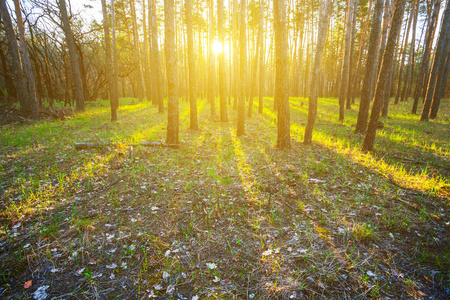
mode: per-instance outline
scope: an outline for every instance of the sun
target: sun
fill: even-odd
[[[214,54],[216,55],[222,52],[223,51],[223,47],[221,43],[217,40],[214,40],[212,47],[213,51]]]

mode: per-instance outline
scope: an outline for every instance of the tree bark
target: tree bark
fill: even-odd
[[[143,80],[141,66],[140,52],[139,45],[139,37],[137,29],[137,24],[135,6],[134,0],[130,0],[130,5],[132,17],[132,27],[134,39],[135,54],[136,74],[137,91],[138,97],[138,101],[142,103],[144,93]]]
[[[17,96],[17,92],[13,82],[13,80],[8,69],[8,65],[6,60],[5,51],[4,53],[3,43],[0,43],[0,57],[2,68],[2,73],[1,75],[3,76],[7,93],[6,97],[4,99],[7,104],[11,98],[16,98]],[[0,23],[1,21],[1,16],[0,18]]]
[[[110,34],[106,3],[106,0],[101,0],[103,17],[103,25],[105,40],[105,47],[106,65],[106,69],[108,85],[109,94],[110,98],[111,112],[111,121],[115,121],[117,118],[117,116],[113,114],[113,100],[112,100],[114,92],[112,73],[111,62],[111,49]]]
[[[216,114],[215,101],[215,58],[213,49],[214,35],[214,0],[209,0],[209,28],[208,51],[208,80],[207,97],[210,104],[210,112],[211,118],[215,118]]]
[[[186,22],[187,39],[188,49],[188,56],[189,78],[189,91],[190,113],[190,130],[198,130],[197,109],[197,103],[196,86],[197,82],[196,75],[194,48],[192,21],[192,0],[185,0]]]
[[[112,39],[112,84],[111,105],[111,120],[116,122],[117,118],[117,111],[119,104],[119,95],[118,68],[117,47],[116,43],[116,39],[115,26],[116,26],[114,6],[114,0],[111,0],[111,23],[112,29],[111,27]]]
[[[178,97],[178,88],[177,55],[175,39],[175,5],[174,0],[164,0],[164,17],[165,27],[164,31],[165,41],[165,48],[166,72],[168,87],[168,120],[166,142],[168,144],[179,144],[179,120]]]
[[[409,51],[407,67],[406,72],[406,79],[404,83],[400,100],[402,102],[407,100],[409,96],[409,91],[412,74],[414,72],[411,72],[412,66],[414,61],[415,53],[415,47],[416,33],[418,16],[419,6],[419,1],[415,0],[414,5],[413,25],[412,38]]]
[[[288,72],[289,68],[288,61],[288,44],[286,22],[286,9],[285,0],[273,0],[274,18],[275,49],[276,65],[275,92],[275,101],[277,104],[278,116],[278,120],[277,124],[278,126],[277,147],[282,150],[290,148],[290,121],[288,87]]]
[[[25,73],[27,80],[27,88],[30,104],[32,118],[39,121],[39,108],[36,89],[34,77],[30,59],[27,48],[27,45],[25,37],[25,32],[21,9],[20,5],[19,0],[14,0],[15,10],[19,32],[19,42],[21,53],[23,65],[23,69]]]
[[[23,114],[28,115],[31,111],[29,96],[27,91],[27,87],[23,70],[22,65],[22,61],[20,57],[19,49],[11,20],[6,4],[5,0],[0,0],[0,11],[3,21],[5,31],[8,42],[9,52],[12,58],[13,74],[13,78],[14,80],[18,98],[20,105],[20,109]]]
[[[408,46],[409,35],[411,27],[412,22],[414,18],[415,13],[415,9],[417,0],[414,0],[413,5],[412,3],[411,11],[407,25],[406,31],[405,34],[405,38],[402,51],[402,56],[400,64],[399,74],[398,78],[397,87],[396,98],[395,96],[394,104],[398,104],[400,100],[401,96],[401,89],[403,81],[404,68],[405,58],[407,54]],[[413,38],[415,38],[414,35]]]
[[[152,104],[155,105],[155,101],[152,97],[153,92],[152,91],[153,87],[152,84],[150,66],[150,55],[149,36],[147,32],[147,21],[146,23],[147,16],[146,9],[145,4],[146,6],[146,0],[142,0],[143,10],[143,22],[142,20],[143,32],[144,43],[143,50],[143,69],[145,89],[145,96],[148,101],[152,101]]]
[[[420,96],[421,97],[423,95],[423,91],[426,90],[426,85],[428,81],[429,66],[429,62],[432,48],[432,43],[434,39],[435,30],[436,30],[438,16],[440,8],[440,0],[435,0],[431,17],[428,23],[426,36],[425,40],[425,44],[422,57],[419,68],[417,81],[416,82],[416,87],[414,93],[414,99],[412,108],[411,113],[416,115]]]
[[[241,0],[240,5],[240,41],[239,45],[240,49],[240,76],[239,83],[240,81],[239,97],[237,111],[237,130],[236,135],[241,136],[245,134],[245,103],[247,75],[247,53],[246,20],[246,0]]]
[[[430,108],[435,94],[439,89],[436,85],[437,82],[439,82],[439,77],[443,75],[446,62],[448,56],[450,51],[450,4],[450,0],[447,0],[440,31],[436,49],[433,62],[432,69],[428,82],[426,96],[424,103],[421,117],[421,121],[428,121],[430,112]],[[436,114],[437,112],[438,103],[436,103]],[[441,99],[437,100],[438,97],[436,97],[436,102]]]
[[[153,83],[154,88],[152,97],[158,105],[159,113],[164,113],[164,104],[163,100],[164,96],[164,89],[162,75],[158,37],[158,31],[156,19],[156,0],[150,0],[148,7],[149,21],[149,28],[151,36],[151,63]]]
[[[383,102],[384,94],[390,78],[388,71],[393,62],[395,47],[399,31],[400,32],[406,0],[396,0],[394,13],[383,57],[381,70],[378,78],[376,90],[368,127],[367,129],[362,147],[362,151],[364,152],[373,151],[374,143],[378,121]]]
[[[339,121],[343,121],[344,119],[345,101],[347,93],[348,82],[349,68],[349,61],[351,49],[350,50],[351,44],[351,28],[352,28],[351,24],[353,13],[353,0],[348,0],[348,9],[346,25],[346,32],[344,45],[345,49],[344,57],[343,61],[342,74],[339,95]]]
[[[220,108],[220,122],[228,122],[227,102],[226,95],[226,84],[225,61],[225,54],[224,49],[218,54],[219,66],[219,86]],[[224,5],[223,0],[217,0],[218,26],[218,35],[219,41],[223,48],[225,44],[224,23]]]
[[[61,14],[61,19],[69,51],[69,56],[71,65],[73,81],[74,81],[75,89],[76,109],[79,111],[84,111],[85,108],[84,103],[84,98],[83,85],[82,81],[78,56],[74,41],[72,32],[69,21],[65,0],[58,0],[58,2]]]
[[[258,92],[259,102],[258,113],[261,114],[263,113],[263,99],[264,93],[265,71],[265,38],[261,38],[259,47],[259,88]],[[259,29],[258,29],[261,35],[261,37],[264,37],[264,4],[265,6],[264,0],[260,0],[260,12]]]
[[[361,30],[361,34],[359,44],[358,56],[358,60],[355,69],[356,69],[355,73],[352,77],[352,84],[350,85],[350,89],[348,93],[351,99],[351,103],[354,105],[357,91],[360,91],[360,87],[362,82],[360,75],[361,68],[363,57],[365,53],[365,47],[367,40],[367,33],[369,26],[370,18],[372,14],[373,4],[373,0],[370,0],[369,7],[365,21],[364,26]]]
[[[312,134],[316,116],[317,112],[317,103],[319,84],[319,79],[322,56],[326,38],[331,9],[333,1],[331,0],[325,0],[325,6],[322,14],[320,17],[318,33],[317,40],[317,46],[314,60],[314,64],[311,77],[312,79],[311,84],[311,88],[309,100],[308,122],[305,131],[304,139],[303,143],[309,145],[312,141]]]
[[[368,50],[365,74],[361,94],[360,104],[355,133],[365,133],[370,105],[374,90],[373,85],[374,81],[373,78],[377,76],[377,61],[379,40],[380,38],[382,13],[384,0],[376,0],[371,26],[371,30],[369,40]]]
[[[352,81],[353,75],[353,71],[354,57],[353,53],[354,49],[356,30],[357,5],[358,2],[355,0],[353,4],[353,10],[351,26],[351,41],[349,61],[348,74],[348,82],[346,98],[346,109],[349,110],[351,109],[352,99],[351,95],[352,87],[353,86],[355,82]]]
[[[444,69],[439,77],[439,80],[436,86],[436,90],[434,94],[433,99],[432,105],[430,111],[429,118],[434,120],[437,116],[438,111],[440,103],[440,101],[443,97],[447,81],[448,75],[450,68],[450,55],[448,54]]]

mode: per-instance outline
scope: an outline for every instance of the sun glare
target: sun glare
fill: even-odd
[[[222,52],[223,51],[223,47],[221,43],[217,40],[214,40],[212,47],[214,54],[216,55]]]

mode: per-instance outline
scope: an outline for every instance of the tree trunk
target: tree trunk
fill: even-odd
[[[73,79],[75,87],[76,110],[80,111],[84,111],[84,95],[78,56],[74,41],[72,32],[69,21],[65,0],[58,0],[58,2],[61,14],[61,19],[69,51],[69,55],[71,66]]]
[[[215,85],[215,58],[213,49],[214,35],[214,0],[209,0],[209,28],[208,51],[208,80],[207,97],[210,104],[210,112],[211,118],[215,118],[216,114],[215,101],[215,91],[214,93]]]
[[[395,46],[399,32],[400,32],[406,0],[396,0],[394,13],[383,57],[381,70],[378,78],[376,90],[368,127],[367,129],[362,147],[362,151],[365,152],[372,151],[373,149],[377,126],[380,113],[382,107],[385,90],[388,85],[390,78],[388,71],[393,62],[394,56]]]
[[[233,88],[233,109],[237,110],[237,103],[240,96],[239,87],[240,87],[239,78],[239,71],[240,73],[239,64],[240,59],[239,54],[239,34],[240,30],[238,10],[238,5],[237,0],[233,0],[233,20],[232,24],[234,36],[232,38],[232,45],[233,49],[232,53],[233,57],[233,78],[232,82]]]
[[[113,115],[113,102],[112,98],[113,98],[114,91],[111,66],[111,52],[110,33],[108,21],[107,9],[106,4],[106,0],[101,0],[103,17],[103,24],[105,40],[105,45],[106,67],[106,71],[110,101],[111,109],[111,121],[115,121],[118,117]]]
[[[389,104],[390,98],[392,94],[393,82],[395,75],[394,69],[395,65],[395,59],[397,56],[397,52],[395,55],[394,53],[394,58],[388,70],[387,71],[387,77],[389,78],[387,82],[387,85],[384,92],[384,98],[382,107],[382,111],[381,113],[382,117],[387,117],[388,113]],[[399,37],[398,35],[397,40],[398,42]]]
[[[357,7],[357,1],[355,0],[353,4],[352,24],[351,31],[350,54],[349,58],[348,77],[348,82],[346,98],[346,109],[350,110],[351,109],[352,99],[351,95],[352,87],[353,86],[355,82],[352,81],[353,75],[353,71],[354,57],[353,53],[354,49],[356,31],[356,27]]]
[[[136,15],[135,6],[134,0],[130,0],[130,5],[132,17],[132,27],[134,39],[135,54],[136,74],[137,91],[138,97],[138,102],[142,102],[144,93],[143,80],[141,67],[140,56],[139,41],[139,37],[137,27]]]
[[[425,44],[421,61],[419,68],[417,81],[416,82],[416,86],[414,94],[414,99],[413,106],[411,112],[412,114],[416,114],[419,101],[419,98],[423,95],[423,91],[426,90],[426,84],[428,81],[428,75],[429,63],[432,47],[432,43],[434,39],[435,30],[436,30],[438,16],[440,8],[440,0],[435,0],[431,17],[428,23],[426,36],[425,40]]]
[[[35,84],[34,76],[28,52],[27,47],[25,36],[25,31],[21,11],[19,0],[14,0],[15,10],[19,32],[19,42],[21,53],[23,65],[23,69],[25,73],[27,80],[27,88],[30,104],[32,118],[39,121],[39,108]]]
[[[226,95],[226,84],[225,61],[225,54],[224,49],[218,54],[219,66],[219,85],[220,107],[220,122],[228,122],[227,102]],[[223,0],[217,0],[218,26],[218,35],[219,41],[223,48],[225,44],[224,23],[224,5]]]
[[[433,100],[430,112],[429,118],[434,120],[437,116],[438,108],[439,110],[440,101],[443,97],[447,81],[449,71],[450,67],[450,56],[448,53],[447,58],[447,60],[445,64],[445,67],[439,77],[439,81],[436,86],[436,90],[433,97]]]
[[[149,57],[150,59],[150,49],[148,39],[149,35],[147,33],[146,10],[145,3],[146,5],[146,0],[142,0],[143,10],[143,23],[142,21],[143,27],[144,46],[143,49],[143,65],[145,90],[145,96],[147,100],[148,101],[152,101],[152,104],[155,105],[155,99],[152,98],[152,93],[153,95],[152,88],[152,84],[150,66]]]
[[[258,93],[259,101],[258,113],[261,114],[263,113],[263,99],[264,93],[265,71],[265,38],[261,38],[259,48],[260,55],[259,56],[259,89]],[[261,37],[264,37],[264,4],[265,6],[264,0],[260,0],[260,12],[259,29],[258,29],[261,35]]]
[[[12,98],[16,98],[17,96],[17,92],[13,82],[13,80],[9,73],[8,67],[4,50],[3,45],[3,43],[0,43],[0,57],[2,68],[2,75],[4,78],[5,85],[7,93],[6,97],[4,99],[6,103],[9,103],[9,99]],[[0,23],[1,21],[1,16],[0,18]]]
[[[22,67],[22,63],[16,38],[11,20],[6,4],[5,0],[0,0],[0,11],[3,21],[3,23],[7,38],[8,42],[9,52],[12,58],[13,73],[13,77],[15,84],[16,89],[21,111],[23,114],[28,115],[31,111],[29,96],[28,95],[26,82]]]
[[[439,91],[439,87],[435,84],[439,82],[439,78],[443,75],[446,62],[448,56],[450,51],[450,0],[447,0],[446,7],[444,13],[443,18],[433,62],[432,69],[428,82],[426,97],[424,103],[421,117],[421,121],[428,121],[430,112],[430,108],[434,97],[434,94]],[[436,112],[437,114],[438,101],[436,104]],[[434,100],[439,101],[437,97]]]
[[[164,0],[164,17],[165,27],[164,31],[165,41],[164,45],[165,50],[166,70],[168,89],[168,119],[166,143],[169,144],[179,144],[179,120],[178,97],[178,88],[177,55],[175,39],[175,5],[174,0]]]
[[[196,77],[195,62],[193,34],[192,21],[192,0],[185,0],[186,22],[187,39],[188,49],[188,56],[189,78],[189,90],[190,112],[190,130],[198,130],[197,109],[197,103],[196,86],[197,82]]]
[[[356,95],[360,88],[361,83],[361,79],[359,75],[361,70],[362,59],[365,52],[365,48],[368,28],[373,7],[373,0],[370,0],[367,14],[365,18],[364,25],[361,29],[360,39],[359,40],[358,59],[356,63],[356,67],[354,69],[354,73],[349,81],[349,85],[348,96],[352,104],[354,104]]]
[[[416,32],[418,15],[419,1],[415,0],[414,2],[414,6],[413,25],[412,38],[409,50],[408,60],[406,72],[406,79],[404,83],[400,100],[402,102],[408,99],[409,95],[407,92],[409,90],[412,74],[414,72],[411,72],[412,67],[413,63],[413,59],[415,55],[415,48]]]
[[[245,134],[245,98],[246,94],[245,92],[246,88],[247,76],[247,53],[246,20],[246,0],[241,0],[240,5],[240,41],[239,45],[240,49],[240,76],[239,80],[240,84],[238,105],[237,110],[237,130],[236,135],[241,136]]]
[[[164,89],[162,77],[162,72],[161,67],[159,46],[158,39],[158,31],[156,19],[156,0],[150,0],[148,7],[149,23],[149,29],[151,36],[151,63],[153,83],[154,88],[152,98],[158,105],[159,113],[164,113],[164,104],[163,100],[164,96]]]
[[[275,90],[275,102],[277,103],[278,117],[277,123],[278,127],[277,146],[280,149],[290,149],[290,123],[288,87],[288,72],[289,68],[288,61],[288,44],[286,22],[286,9],[285,0],[273,0],[274,20],[275,47],[276,67]]]
[[[377,70],[376,74],[378,75],[373,78],[373,86],[377,86],[376,85],[378,78],[379,73],[381,69],[383,55],[385,50],[388,32],[389,26],[390,28],[391,14],[391,6],[394,3],[389,0],[385,0],[384,10],[383,17],[382,30],[381,37],[379,42],[380,44],[378,52],[377,63]]]
[[[405,34],[405,38],[402,51],[402,56],[400,64],[399,75],[397,85],[397,89],[396,96],[394,102],[394,104],[398,104],[399,101],[401,96],[401,89],[403,80],[405,57],[407,53],[408,43],[411,26],[415,13],[414,13],[417,0],[414,0],[413,5],[412,3],[411,11],[407,25],[407,26]],[[414,35],[413,38],[415,38]]]
[[[317,110],[317,103],[319,84],[319,74],[321,65],[322,55],[325,43],[327,33],[327,29],[329,21],[331,9],[333,5],[333,0],[326,0],[325,2],[322,14],[320,17],[317,41],[317,46],[314,60],[314,64],[311,77],[312,77],[310,94],[309,101],[308,122],[305,131],[304,139],[303,144],[311,144],[312,140],[312,134],[316,116]]]
[[[345,46],[345,50],[343,62],[341,82],[340,86],[339,97],[339,121],[343,121],[344,119],[345,101],[347,93],[348,82],[349,68],[349,60],[351,51],[350,46],[351,48],[351,28],[352,28],[351,24],[353,13],[353,0],[348,0],[348,8],[346,26],[346,32],[344,46]]]
[[[366,129],[369,110],[374,88],[373,85],[374,81],[373,78],[377,76],[377,64],[378,48],[380,36],[383,5],[384,0],[376,0],[371,26],[371,30],[369,40],[368,50],[365,74],[361,94],[360,104],[355,133],[365,133]]]
[[[116,122],[117,118],[117,111],[119,104],[119,96],[118,65],[117,50],[116,39],[115,28],[116,24],[115,19],[114,4],[114,0],[111,0],[111,21],[112,29],[111,27],[112,35],[112,88],[111,93],[112,91],[111,98],[111,120]]]

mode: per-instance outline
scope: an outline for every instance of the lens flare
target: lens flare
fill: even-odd
[[[223,47],[221,43],[217,40],[214,40],[212,47],[214,54],[216,55],[222,52],[223,51]]]

